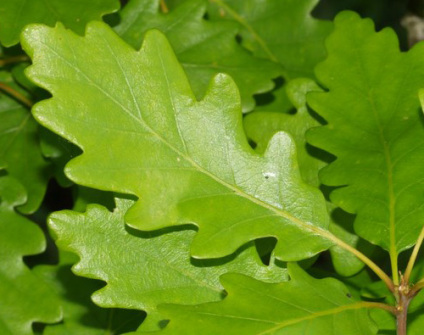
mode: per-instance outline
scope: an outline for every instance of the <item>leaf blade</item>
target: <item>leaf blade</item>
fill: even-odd
[[[50,217],[49,224],[58,238],[57,243],[61,249],[72,251],[81,258],[72,269],[79,276],[104,280],[108,285],[95,292],[92,298],[101,307],[118,307],[145,310],[149,315],[158,318],[157,305],[164,302],[188,304],[219,300],[223,291],[218,279],[221,274],[231,271],[243,273],[272,282],[286,280],[285,269],[272,265],[268,267],[263,265],[257,255],[255,248],[251,246],[232,259],[216,261],[212,264],[190,260],[189,247],[195,232],[182,229],[150,233],[142,233],[129,229],[125,226],[124,213],[134,203],[128,200],[116,199],[117,207],[112,213],[102,206],[90,205],[85,213],[67,211],[57,212]]]
[[[222,277],[222,281],[228,292],[228,296],[221,302],[192,306],[166,306],[160,307],[171,319],[170,324],[160,333],[185,334],[196,334],[200,333],[211,334],[223,331],[227,334],[253,334],[257,335],[274,334],[298,334],[302,332],[306,334],[374,334],[378,331],[367,315],[366,311],[360,309],[365,307],[364,302],[356,302],[347,297],[348,291],[341,283],[333,279],[317,280],[310,277],[296,265],[290,263],[289,270],[291,280],[285,283],[277,284],[265,284],[241,275],[226,275]],[[340,317],[337,321],[326,316]],[[253,304],[256,308],[252,309]]]

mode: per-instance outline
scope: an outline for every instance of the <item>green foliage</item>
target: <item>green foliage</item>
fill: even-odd
[[[116,11],[119,7],[119,2],[116,0],[92,0],[88,1],[82,0],[33,0],[29,1],[25,0],[13,0],[11,1],[3,1],[0,5],[0,13],[2,16],[0,30],[0,41],[4,46],[9,47],[18,43],[20,34],[25,25],[32,23],[41,23],[49,25],[53,25],[57,22],[62,22],[68,27],[78,32],[82,33],[87,22],[94,20],[99,20],[105,14]]]
[[[260,7],[257,0],[240,1],[236,0],[210,0],[212,9],[211,16],[215,19],[227,19],[238,22],[241,28],[240,32],[243,40],[243,45],[257,56],[268,59],[281,64],[284,69],[284,77],[288,79],[313,76],[313,69],[318,62],[324,59],[325,55],[324,40],[332,30],[332,22],[314,19],[310,13],[318,1],[314,0],[308,0],[262,1]]]
[[[143,34],[150,29],[158,29],[165,34],[174,50],[179,61],[187,74],[192,88],[197,98],[202,98],[212,77],[219,73],[225,73],[231,76],[238,86],[242,100],[243,110],[248,111],[254,108],[253,94],[265,92],[272,88],[271,79],[278,76],[281,71],[280,66],[268,61],[255,58],[238,44],[235,39],[237,31],[237,25],[230,22],[222,24],[207,21],[203,19],[207,3],[203,0],[190,0],[184,2],[169,13],[165,15],[159,11],[159,0],[133,0],[122,10],[120,24],[114,28],[128,43],[137,49],[141,46]]]
[[[399,27],[407,5],[376,10],[382,2],[321,0],[317,9],[318,0],[92,0],[8,0],[0,3],[0,264],[0,334],[196,334],[421,335],[424,322],[424,277],[423,180],[424,43],[404,53],[399,50],[418,36],[406,36]],[[388,27],[377,33],[371,20],[347,11],[327,22],[342,8],[358,8],[374,17],[378,28],[388,22],[399,32],[400,41]]]

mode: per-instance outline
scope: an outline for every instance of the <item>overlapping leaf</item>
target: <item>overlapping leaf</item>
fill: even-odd
[[[285,87],[291,102],[296,107],[296,112],[294,115],[277,111],[273,112],[258,112],[247,115],[244,119],[244,126],[247,137],[254,141],[257,145],[255,150],[264,153],[271,138],[280,131],[284,131],[290,134],[296,142],[300,172],[304,181],[311,185],[318,187],[320,183],[318,179],[318,170],[326,165],[324,161],[313,155],[313,148],[306,143],[305,132],[311,128],[321,125],[315,118],[311,116],[306,107],[306,93],[321,90],[315,82],[309,79],[297,79],[289,82]]]
[[[67,175],[76,182],[93,188],[134,194],[142,198],[127,213],[126,220],[133,227],[152,230],[175,224],[195,223],[200,229],[192,245],[192,253],[197,257],[221,257],[233,252],[244,243],[260,237],[274,236],[285,243],[278,243],[275,252],[277,258],[288,260],[307,258],[327,248],[333,243],[327,230],[328,220],[324,199],[318,190],[303,183],[298,172],[293,140],[285,133],[278,133],[272,139],[264,156],[256,155],[247,143],[242,126],[239,96],[234,82],[227,75],[219,75],[214,78],[203,100],[197,101],[181,68],[164,36],[155,30],[147,34],[141,51],[135,51],[121,40],[103,23],[92,23],[88,28],[86,37],[80,37],[60,26],[54,29],[36,25],[25,31],[23,44],[35,62],[27,73],[34,81],[51,92],[55,98],[40,103],[33,109],[36,117],[41,123],[75,143],[83,149],[84,154],[73,160],[67,167]]]
[[[336,161],[324,169],[320,176],[323,183],[332,186],[345,186],[334,191],[331,196],[333,202],[348,212],[357,214],[355,230],[359,235],[389,251],[393,261],[398,253],[414,244],[421,228],[424,217],[424,176],[421,166],[424,159],[424,131],[422,114],[419,110],[418,89],[424,86],[424,45],[418,45],[407,53],[400,53],[395,33],[387,28],[376,34],[371,20],[361,20],[357,14],[347,12],[339,15],[335,21],[336,29],[327,42],[329,58],[318,67],[316,74],[320,81],[329,89],[329,93],[312,93],[308,102],[329,124],[312,130],[307,135],[310,143],[328,151],[337,157]]]
[[[25,202],[25,192],[21,185],[11,177],[5,176],[0,178],[0,260],[0,333],[6,335],[21,335],[32,334],[32,322],[39,322],[49,323],[58,322],[61,318],[61,312],[58,299],[43,282],[36,277],[26,266],[22,260],[23,256],[36,254],[42,252],[45,248],[45,241],[43,233],[39,227],[27,219],[19,215],[14,211],[14,207]]]
[[[285,78],[289,79],[297,77],[312,77],[315,65],[325,57],[324,40],[332,30],[332,22],[313,19],[310,13],[319,0],[271,0],[267,1],[249,0],[210,0],[212,17],[238,21],[242,28],[241,33],[243,45],[248,49],[253,51],[255,55],[282,64],[285,70]]]
[[[78,275],[107,281],[107,286],[94,294],[93,300],[102,307],[120,307],[144,310],[153,315],[158,321],[156,306],[161,303],[197,304],[203,302],[220,300],[222,289],[218,279],[221,274],[228,272],[243,273],[266,281],[279,282],[286,279],[286,271],[273,265],[269,267],[262,265],[254,247],[250,247],[233,260],[208,263],[190,260],[189,247],[195,232],[186,230],[166,232],[162,235],[155,233],[139,233],[125,227],[124,214],[133,201],[117,199],[117,207],[113,213],[98,205],[89,206],[87,212],[83,214],[71,211],[57,212],[50,217],[50,224],[58,238],[57,242],[59,246],[77,253],[81,259],[73,269]]]
[[[103,15],[109,13],[116,11],[119,7],[119,0],[92,0],[88,1],[84,0],[20,0],[7,0],[0,3],[0,15],[1,19],[0,32],[0,42],[5,46],[9,47],[18,43],[20,34],[25,25],[33,23],[43,23],[49,25],[53,25],[57,22],[62,22],[68,27],[78,32],[82,33],[87,22],[94,20],[100,20]]]
[[[34,212],[39,206],[44,196],[46,190],[47,182],[51,175],[51,169],[48,163],[43,158],[40,149],[38,134],[39,127],[31,115],[28,107],[19,102],[4,93],[0,93],[0,166],[6,169],[8,174],[19,180],[28,192],[28,201],[19,208],[22,212],[29,213]],[[7,72],[0,72],[0,82],[4,83],[21,94],[26,95],[25,91],[19,88]]]
[[[215,23],[204,20],[206,5],[206,0],[187,0],[166,15],[159,12],[159,0],[132,0],[122,11],[120,23],[115,29],[128,43],[138,49],[141,45],[144,33],[149,29],[155,28],[161,31],[167,36],[187,74],[194,92],[197,98],[203,97],[211,78],[218,73],[227,73],[234,79],[240,91],[244,111],[248,111],[254,108],[254,101],[251,95],[272,89],[273,85],[271,79],[278,76],[282,69],[272,62],[256,58],[237,44],[235,37],[238,29],[236,25],[231,22],[225,22]]]
[[[170,323],[161,333],[165,334],[182,335],[198,334],[213,335],[217,334],[236,335],[240,334],[249,335],[281,334],[294,335],[303,334],[307,335],[330,334],[357,335],[369,335],[377,333],[377,329],[368,316],[366,308],[373,306],[371,304],[354,300],[343,284],[334,279],[317,280],[308,275],[296,265],[290,263],[289,270],[291,280],[285,283],[275,284],[268,284],[257,281],[242,275],[232,274],[224,275],[221,280],[228,294],[224,301],[195,306],[169,306],[159,307],[162,312],[170,318]]]
[[[287,94],[291,102],[297,109],[295,115],[278,112],[255,112],[248,115],[244,118],[244,126],[248,137],[256,143],[256,150],[263,152],[272,136],[279,131],[284,131],[292,135],[296,143],[297,148],[300,172],[304,181],[311,185],[318,187],[320,183],[318,179],[318,171],[326,165],[325,161],[326,157],[320,151],[306,143],[305,133],[310,129],[322,125],[307,111],[306,100],[306,96],[309,92],[322,91],[315,82],[309,79],[300,78],[290,81],[286,86]],[[351,228],[352,219],[344,212],[336,209],[334,205],[327,203],[328,209],[332,214],[330,224],[330,231],[343,240],[353,246],[357,246],[361,243],[357,235],[351,232]],[[350,276],[358,272],[364,265],[360,260],[345,250],[337,246],[333,246],[330,250],[336,271],[343,275]]]

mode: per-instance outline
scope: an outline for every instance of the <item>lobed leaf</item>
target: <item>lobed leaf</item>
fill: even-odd
[[[211,303],[195,306],[164,306],[159,308],[170,320],[169,325],[160,333],[178,335],[203,334],[207,335],[220,334],[234,335],[242,334],[246,335],[285,334],[325,335],[330,334],[357,335],[369,335],[377,333],[377,329],[369,317],[365,308],[369,307],[366,302],[356,301],[342,283],[334,279],[317,280],[309,276],[295,264],[289,264],[290,282],[275,284],[263,283],[242,275],[230,274],[222,276],[221,280],[229,295],[221,302]]]
[[[193,242],[191,251],[195,257],[214,258],[228,255],[247,242],[262,237],[273,236],[280,240],[275,252],[277,258],[284,260],[297,260],[310,257],[332,245],[332,235],[327,232],[328,218],[323,197],[318,190],[302,182],[298,171],[294,141],[284,133],[278,133],[273,137],[265,154],[260,156],[253,152],[246,140],[242,126],[239,95],[235,84],[228,76],[221,74],[214,78],[203,100],[197,101],[189,85],[187,78],[163,35],[157,31],[148,32],[141,51],[134,51],[102,23],[91,23],[85,37],[78,36],[59,25],[55,29],[37,25],[26,29],[22,43],[35,63],[27,73],[32,80],[53,94],[53,98],[36,105],[33,110],[35,116],[42,124],[81,147],[84,153],[69,163],[66,172],[70,179],[85,186],[111,191],[134,194],[141,198],[127,213],[126,222],[137,229],[152,230],[178,224],[193,223],[199,227],[199,232]]]
[[[73,267],[74,272],[81,276],[103,280],[108,284],[93,295],[93,301],[103,307],[118,307],[145,310],[156,322],[161,319],[157,312],[157,305],[163,303],[196,304],[220,299],[223,290],[218,279],[221,274],[228,272],[239,272],[265,281],[278,282],[286,280],[286,270],[272,265],[268,267],[262,264],[254,247],[250,247],[233,259],[211,262],[194,261],[190,259],[189,247],[195,233],[187,230],[169,231],[154,233],[141,233],[125,227],[124,214],[134,201],[116,199],[117,206],[113,213],[98,205],[89,205],[86,214],[69,211],[56,212],[50,216],[49,224],[58,238],[57,243],[60,248],[77,253],[81,260]]]
[[[335,18],[335,31],[327,40],[328,59],[318,66],[316,73],[318,78],[330,91],[325,93],[312,93],[307,101],[329,124],[313,129],[306,135],[310,143],[329,152],[338,158],[320,173],[323,184],[340,187],[331,193],[332,201],[348,212],[357,214],[354,227],[357,234],[389,251],[393,257],[413,245],[421,229],[424,216],[424,181],[421,164],[424,160],[424,140],[423,116],[419,110],[418,89],[424,85],[424,44],[418,45],[406,53],[400,52],[395,34],[389,28],[376,33],[371,20],[359,18],[357,14],[345,12]]]

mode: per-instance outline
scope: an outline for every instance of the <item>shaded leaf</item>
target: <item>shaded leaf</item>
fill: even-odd
[[[276,257],[285,260],[308,258],[332,245],[333,236],[327,231],[328,218],[322,193],[302,182],[298,170],[293,140],[284,133],[278,133],[272,139],[264,156],[259,156],[250,148],[243,132],[239,96],[236,86],[228,76],[221,74],[214,78],[203,100],[197,101],[181,68],[164,36],[156,30],[147,34],[141,51],[135,51],[121,40],[103,23],[91,23],[84,38],[78,36],[59,25],[54,29],[36,25],[27,29],[24,35],[24,46],[34,61],[27,74],[38,84],[52,93],[54,97],[35,106],[33,110],[36,117],[42,124],[81,147],[85,153],[69,163],[66,170],[68,177],[77,183],[93,188],[137,195],[142,198],[126,214],[126,221],[134,228],[153,230],[177,224],[194,223],[200,228],[191,248],[194,257],[215,258],[228,255],[247,242],[261,237],[274,236],[285,243],[278,243],[275,251]]]
[[[37,225],[15,212],[14,207],[25,202],[26,198],[24,189],[16,180],[8,176],[0,177],[0,260],[0,333],[6,335],[21,335],[32,334],[32,322],[38,322],[51,323],[60,321],[62,314],[57,297],[50,291],[49,287],[36,277],[23,261],[23,256],[38,254],[44,251],[46,245],[43,233]]]
[[[166,35],[177,56],[188,76],[192,88],[197,98],[202,98],[212,77],[218,73],[227,73],[233,78],[239,88],[242,100],[242,105],[245,112],[253,109],[254,103],[252,95],[272,89],[273,85],[271,79],[278,76],[281,71],[280,67],[268,61],[256,58],[237,44],[235,37],[238,29],[237,25],[230,22],[216,23],[203,20],[207,3],[203,0],[186,0],[176,8],[166,15],[159,12],[159,0],[132,0],[122,11],[120,24],[115,29],[128,43],[138,49],[141,45],[143,36],[147,30],[154,28],[158,29]]]
[[[16,178],[25,188],[28,194],[28,198],[27,202],[19,207],[20,211],[27,213],[32,213],[40,206],[46,190],[48,181],[52,172],[48,162],[43,159],[40,149],[39,137],[38,136],[39,127],[33,118],[28,107],[0,91],[0,166],[6,169],[8,174]],[[10,74],[6,72],[0,72],[0,81],[23,95],[27,95],[13,80]]]
[[[81,186],[77,186],[74,190],[73,194],[74,196],[74,204],[72,210],[80,212],[85,212],[88,205],[91,204],[97,204],[101,205],[105,207],[111,211],[115,208],[115,204],[114,195],[112,192],[104,192],[94,189],[88,188]]]
[[[271,0],[267,1],[251,0],[209,0],[211,4],[211,16],[216,19],[227,19],[237,21],[241,27],[242,44],[256,55],[273,61],[282,65],[285,70],[285,79],[292,79],[298,77],[313,77],[313,69],[318,62],[324,59],[325,55],[324,40],[331,31],[333,26],[331,22],[319,20],[312,17],[310,13],[319,0]]]
[[[393,259],[401,252],[414,244],[421,228],[424,217],[424,181],[421,165],[424,160],[424,132],[422,114],[419,110],[418,89],[424,85],[424,45],[418,45],[407,53],[400,53],[396,36],[392,30],[385,29],[376,34],[372,21],[360,19],[357,14],[346,12],[336,17],[335,31],[329,38],[327,43],[329,58],[317,68],[316,73],[320,81],[329,89],[329,93],[312,93],[307,101],[329,124],[313,129],[306,135],[310,143],[329,152],[338,158],[321,172],[320,177],[324,184],[332,186],[345,186],[332,191],[331,198],[334,203],[348,212],[357,214],[355,229],[357,234],[389,251]]]
[[[318,280],[309,276],[295,264],[289,264],[289,271],[291,280],[285,283],[275,284],[268,284],[254,280],[243,275],[229,274],[222,276],[221,280],[228,294],[224,301],[194,306],[166,306],[158,308],[170,319],[170,324],[160,333],[177,335],[204,334],[242,334],[246,335],[275,334],[311,335],[332,334],[355,335],[369,335],[377,333],[377,329],[368,316],[367,308],[371,307],[368,303],[358,301],[352,298],[342,283],[334,279],[326,279]]]
[[[117,207],[113,213],[98,205],[90,205],[84,214],[70,211],[56,212],[50,216],[49,224],[58,238],[57,243],[59,247],[77,253],[81,259],[73,268],[74,272],[81,276],[104,280],[108,284],[93,295],[94,303],[104,307],[119,307],[143,310],[160,320],[156,310],[157,304],[166,303],[196,304],[203,302],[220,300],[222,289],[218,279],[220,275],[229,271],[243,273],[266,281],[277,282],[286,280],[286,270],[272,265],[268,267],[262,264],[254,247],[250,247],[233,259],[210,261],[190,260],[189,247],[195,232],[186,230],[143,233],[125,227],[124,214],[133,203],[132,201],[116,199]]]
[[[0,14],[2,18],[0,28],[0,42],[5,46],[9,47],[18,43],[20,34],[22,30],[27,24],[36,23],[43,23],[49,25],[53,25],[57,22],[62,22],[68,27],[80,33],[82,33],[87,22],[94,20],[100,20],[103,15],[109,13],[113,12],[119,9],[119,0],[92,0],[88,1],[84,0],[29,0],[8,0],[0,2]]]
[[[73,183],[65,176],[64,169],[67,163],[73,158],[81,154],[81,150],[72,143],[64,139],[56,134],[45,128],[41,128],[39,131],[40,141],[40,146],[43,156],[51,162],[52,167],[55,178],[61,187],[70,187]]]
[[[68,255],[62,252],[60,255],[60,262],[58,266],[44,265],[35,267],[33,271],[37,276],[44,280],[61,299],[63,310],[63,322],[59,324],[47,326],[42,335],[65,335],[63,334],[75,335],[79,334],[90,335],[119,334],[137,329],[143,318],[143,314],[137,311],[114,309],[104,309],[97,306],[90,300],[90,296],[94,291],[99,289],[103,286],[101,282],[90,280],[75,276],[71,271],[71,266],[79,259],[73,255]]]

